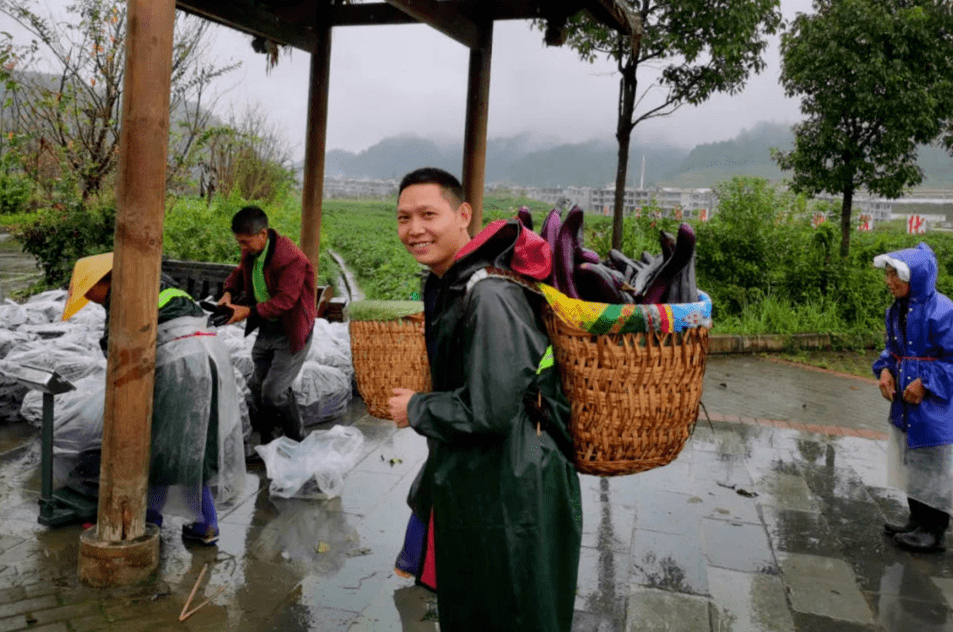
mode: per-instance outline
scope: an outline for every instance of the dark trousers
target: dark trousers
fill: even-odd
[[[932,507],[924,503],[908,497],[908,503],[910,510],[910,518],[913,523],[919,526],[922,530],[934,534],[940,538],[944,535],[949,525],[950,515],[943,511]]]
[[[252,429],[260,434],[262,445],[270,442],[276,429],[280,428],[285,436],[296,441],[303,441],[303,426],[300,412],[292,386],[304,363],[311,345],[313,332],[309,336],[304,347],[296,352],[291,352],[289,338],[282,332],[276,331],[273,325],[262,327],[252,349],[254,371],[248,385],[252,395],[250,413]]]

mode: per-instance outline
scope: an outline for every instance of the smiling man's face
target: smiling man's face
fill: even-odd
[[[398,234],[401,241],[418,262],[429,267],[437,276],[442,276],[453,264],[456,254],[470,239],[467,230],[472,214],[469,204],[463,203],[455,207],[438,184],[417,184],[406,187],[401,193],[398,202],[397,212]]]

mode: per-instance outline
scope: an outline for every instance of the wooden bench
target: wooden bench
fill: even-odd
[[[227,278],[235,268],[235,265],[192,261],[170,260],[162,261],[162,271],[176,281],[180,289],[186,292],[196,300],[203,300],[209,297],[217,299],[224,293],[224,285]],[[318,286],[316,290],[317,298],[317,316],[332,322],[343,322],[345,301],[334,297],[334,286]]]

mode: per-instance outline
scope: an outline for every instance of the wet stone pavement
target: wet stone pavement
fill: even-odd
[[[713,356],[709,361],[703,399],[707,411],[679,458],[666,467],[635,475],[609,478],[582,476],[584,529],[574,627],[579,632],[693,631],[953,631],[953,553],[927,555],[901,552],[880,532],[884,519],[904,519],[904,495],[885,487],[885,405],[872,381],[843,377],[748,357]],[[347,477],[342,495],[329,501],[271,498],[263,466],[250,468],[243,498],[220,511],[222,534],[218,547],[185,546],[179,535],[180,523],[168,518],[162,532],[160,570],[149,583],[131,588],[100,590],[83,586],[75,579],[80,525],[50,529],[37,524],[39,445],[35,434],[0,428],[0,632],[29,629],[56,632],[103,630],[356,631],[438,631],[435,598],[394,573],[393,564],[407,521],[406,492],[426,453],[425,442],[410,430],[395,431],[390,423],[368,416],[357,398],[342,423],[354,423],[365,435],[364,456]],[[209,602],[180,624],[179,616],[205,563],[209,569],[191,605]]]

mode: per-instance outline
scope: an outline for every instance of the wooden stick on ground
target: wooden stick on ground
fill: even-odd
[[[179,622],[183,621],[194,612],[197,608],[190,612],[186,612],[191,604],[195,594],[206,572],[209,563],[205,563],[198,577],[186,602],[184,605],[179,617]]]
[[[180,616],[180,621],[183,621],[200,609],[211,602],[211,600],[224,591],[226,585],[222,585],[217,591],[203,602],[191,610],[187,612]]]

